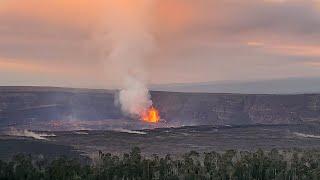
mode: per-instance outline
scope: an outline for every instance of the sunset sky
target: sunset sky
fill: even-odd
[[[145,66],[148,72],[148,81],[153,84],[172,83],[187,83],[232,80],[250,81],[254,80],[279,79],[293,77],[320,77],[320,0],[154,0],[147,16],[149,31],[154,39],[154,50],[151,57],[147,58]],[[0,85],[35,85],[97,88],[104,87],[116,87],[118,83],[117,75],[113,67],[104,65],[112,44],[105,34],[108,33],[108,21],[120,22],[125,17],[130,17],[133,22],[138,18],[141,6],[136,0],[1,0],[0,5]],[[116,11],[119,17],[112,19],[108,16],[110,11]],[[128,29],[137,25],[128,23]]]

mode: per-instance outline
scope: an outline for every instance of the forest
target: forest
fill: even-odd
[[[320,179],[320,151],[316,150],[301,150],[297,149],[285,150],[281,150],[273,149],[269,151],[264,151],[260,149],[252,152],[244,151],[228,150],[224,152],[211,152],[199,153],[195,151],[191,151],[180,156],[175,156],[167,155],[162,157],[155,154],[146,158],[138,147],[133,147],[131,151],[120,156],[108,153],[99,152],[99,156],[89,163],[84,163],[77,159],[70,159],[66,157],[60,157],[49,161],[46,157],[21,154],[17,154],[9,161],[0,161],[0,180],[94,180],[147,180],[151,179],[168,180],[177,180],[181,179],[190,180],[263,180],[276,179],[293,180],[315,180]]]

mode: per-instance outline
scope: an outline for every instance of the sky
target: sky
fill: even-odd
[[[153,37],[154,50],[145,62],[148,80],[149,84],[188,83],[219,81],[244,81],[291,78],[320,77],[320,0],[153,0],[152,5],[147,14],[143,13],[148,20],[148,31]],[[110,25],[108,21],[120,22],[125,17],[129,17],[133,21],[141,15],[139,1],[127,0],[33,0],[0,0],[0,85],[24,85],[105,88],[117,87],[119,83],[117,71],[112,65],[108,66],[108,54],[112,49],[113,43],[108,36]],[[109,11],[117,11],[118,18],[110,19]],[[127,24],[129,29],[137,24]]]

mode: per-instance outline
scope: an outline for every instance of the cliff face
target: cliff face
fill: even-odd
[[[303,123],[313,121],[319,121],[320,117],[320,94],[282,95],[259,95],[225,94],[193,93],[153,92],[152,92],[151,94],[155,105],[160,111],[162,118],[169,123],[184,125],[199,125],[203,124],[218,125],[231,125],[235,124],[239,125],[250,124],[290,124]],[[120,109],[114,105],[114,97],[115,91],[70,89],[58,88],[2,87],[0,90],[0,123],[10,124],[19,123],[27,123],[30,121],[41,121],[71,119],[88,120],[117,119],[123,118]]]
[[[237,124],[293,124],[314,121],[319,121],[320,117],[320,95],[316,94],[286,95],[252,95],[230,94],[208,94],[172,93],[154,92],[153,95],[154,101],[160,108],[162,114],[170,119],[181,121],[195,122],[201,124],[212,124],[216,125]]]

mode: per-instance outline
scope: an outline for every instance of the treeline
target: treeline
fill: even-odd
[[[275,149],[267,152],[260,150],[253,152],[229,150],[223,153],[212,152],[200,154],[194,151],[187,153],[180,157],[171,157],[169,154],[162,158],[157,155],[147,158],[142,156],[139,148],[133,148],[130,153],[119,156],[113,155],[109,153],[105,154],[100,152],[99,157],[91,164],[84,164],[74,159],[70,159],[63,157],[50,161],[42,157],[33,157],[29,155],[20,154],[15,156],[8,162],[0,161],[0,180],[83,180],[147,180],[151,179],[174,180],[204,180],[209,179],[216,180],[267,180],[271,179],[304,180],[316,180],[320,179],[320,151],[315,150],[303,151],[296,150],[284,151],[279,151]]]

